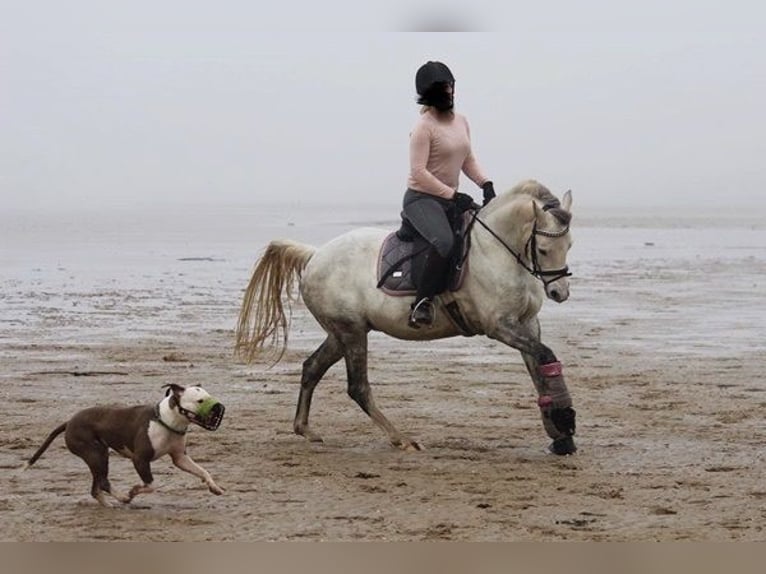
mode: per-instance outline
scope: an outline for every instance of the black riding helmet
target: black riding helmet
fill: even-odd
[[[454,88],[455,79],[449,68],[444,63],[436,61],[428,61],[417,70],[415,81],[416,89],[418,96],[417,102],[422,105],[433,106],[440,110],[445,111],[453,108],[453,99],[452,95],[446,93],[445,89],[446,85],[452,85]]]

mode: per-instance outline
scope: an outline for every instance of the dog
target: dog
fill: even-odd
[[[175,466],[201,479],[213,494],[220,495],[224,492],[214,481],[208,472],[192,460],[186,452],[186,434],[188,426],[193,423],[209,430],[216,430],[220,425],[225,409],[224,405],[199,386],[184,387],[176,384],[169,384],[164,398],[158,404],[127,407],[97,406],[79,411],[68,421],[55,428],[25,465],[25,470],[35,463],[58,435],[65,433],[65,441],[69,451],[83,459],[92,473],[91,495],[104,507],[112,506],[105,494],[127,505],[139,494],[154,492],[153,479],[150,463],[168,454]],[[131,460],[143,484],[134,485],[127,494],[120,494],[112,490],[108,477],[109,448]]]

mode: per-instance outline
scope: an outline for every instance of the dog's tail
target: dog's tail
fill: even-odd
[[[52,431],[42,444],[34,454],[27,462],[24,466],[22,470],[28,468],[34,464],[41,456],[47,449],[56,437],[65,431],[67,423],[63,423]]]

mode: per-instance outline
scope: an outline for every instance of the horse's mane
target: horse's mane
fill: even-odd
[[[571,220],[571,213],[561,208],[559,199],[546,187],[537,181],[529,179],[521,182],[515,186],[508,192],[509,196],[516,197],[523,195],[528,196],[540,201],[549,213],[555,217],[561,224],[568,225]]]

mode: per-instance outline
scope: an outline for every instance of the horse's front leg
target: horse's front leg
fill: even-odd
[[[538,402],[544,427],[547,433],[553,440],[549,448],[555,454],[561,455],[572,454],[577,450],[574,440],[576,414],[564,378],[561,365],[552,350],[541,342],[539,322],[536,318],[526,323],[522,323],[506,320],[499,323],[497,330],[489,335],[520,351],[538,394]]]

